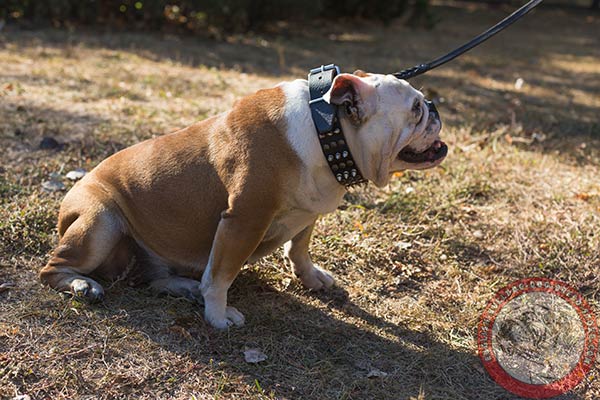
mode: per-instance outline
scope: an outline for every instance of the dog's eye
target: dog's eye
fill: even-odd
[[[419,121],[420,121],[423,115],[423,111],[421,103],[418,99],[416,99],[413,105],[412,110],[415,117]]]

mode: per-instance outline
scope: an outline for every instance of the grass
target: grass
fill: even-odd
[[[220,42],[155,34],[47,31],[0,32],[0,283],[11,282],[16,286],[0,294],[0,398],[26,393],[35,399],[110,398],[156,399],[292,398],[313,399],[514,399],[487,376],[476,355],[476,328],[479,315],[497,288],[521,277],[538,276],[557,278],[577,287],[596,308],[599,300],[600,152],[600,65],[599,16],[581,10],[541,9],[474,52],[412,82],[438,101],[450,154],[442,166],[432,171],[399,173],[385,190],[371,186],[350,190],[338,212],[320,218],[311,247],[314,260],[334,272],[339,285],[328,293],[307,293],[293,277],[278,253],[244,269],[230,291],[230,302],[247,315],[246,327],[217,333],[203,322],[201,309],[180,299],[153,296],[148,290],[108,284],[106,302],[91,306],[40,287],[36,275],[56,241],[55,222],[63,192],[47,193],[40,186],[53,173],[65,174],[75,168],[91,169],[105,157],[140,140],[174,130],[229,108],[235,99],[279,81],[304,77],[308,68],[335,60],[347,71],[359,68],[375,72],[394,71],[439,55],[500,19],[508,10],[448,4],[434,8],[443,19],[434,31],[412,31],[401,25],[332,25],[326,33],[320,27],[264,36],[232,37]],[[566,399],[597,399],[600,395],[596,368]],[[259,347],[269,358],[258,365],[244,363],[242,352],[246,347]],[[63,144],[59,150],[38,150],[41,138],[51,136]],[[372,367],[387,373],[387,378],[366,378]],[[518,77],[525,82],[520,90],[514,86]],[[67,189],[73,184],[61,177]]]

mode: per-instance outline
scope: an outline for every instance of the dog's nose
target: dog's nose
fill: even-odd
[[[432,101],[425,99],[424,101],[428,108],[430,113],[431,114],[433,118],[437,119],[440,123],[441,125],[441,119],[439,113],[436,108],[434,103]]]
[[[438,115],[439,117],[439,114],[433,102],[425,99],[426,100],[424,100],[429,109],[429,111],[433,113]]]

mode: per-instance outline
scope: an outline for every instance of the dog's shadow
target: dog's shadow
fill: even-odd
[[[432,398],[465,399],[516,399],[492,381],[483,369],[476,355],[457,346],[452,347],[427,333],[427,327],[410,328],[387,321],[385,315],[373,315],[356,304],[344,289],[337,287],[325,292],[309,293],[293,282],[284,290],[277,289],[252,269],[245,269],[239,276],[230,290],[229,303],[244,313],[247,319],[244,327],[219,332],[208,326],[202,318],[202,310],[198,305],[169,297],[157,297],[147,290],[129,288],[117,285],[108,291],[105,303],[95,309],[99,316],[123,327],[114,331],[139,332],[153,343],[146,356],[166,371],[172,368],[170,359],[177,358],[181,369],[194,374],[201,369],[203,376],[220,376],[223,381],[232,380],[238,382],[230,391],[240,390],[239,381],[253,393],[259,392],[277,398],[323,399],[327,398],[410,399]],[[245,362],[242,352],[248,348],[258,348],[269,358],[255,365]],[[119,348],[111,349],[112,340],[108,340],[107,359],[118,357]],[[228,385],[224,384],[217,392],[226,394]]]

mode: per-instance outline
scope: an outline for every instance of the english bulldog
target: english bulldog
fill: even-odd
[[[50,287],[92,300],[101,300],[105,294],[103,288],[92,276],[107,281],[124,279],[136,284],[147,284],[159,292],[203,302],[206,321],[217,329],[243,325],[245,318],[236,308],[227,305],[228,289],[246,262],[253,262],[281,247],[295,274],[308,289],[329,288],[335,283],[331,274],[311,261],[308,248],[315,221],[321,214],[334,212],[342,200],[347,188],[337,181],[324,156],[309,109],[309,88],[306,80],[297,80],[259,91],[237,101],[230,110],[173,133],[147,140],[118,152],[99,164],[67,193],[61,205],[58,220],[59,243],[40,275],[41,281]],[[393,172],[431,168],[440,164],[447,154],[447,147],[440,139],[441,122],[437,112],[418,90],[391,75],[370,74],[358,71],[353,74],[342,73],[336,76],[322,100],[339,107],[338,117],[348,145],[364,178],[380,187],[387,185]]]

